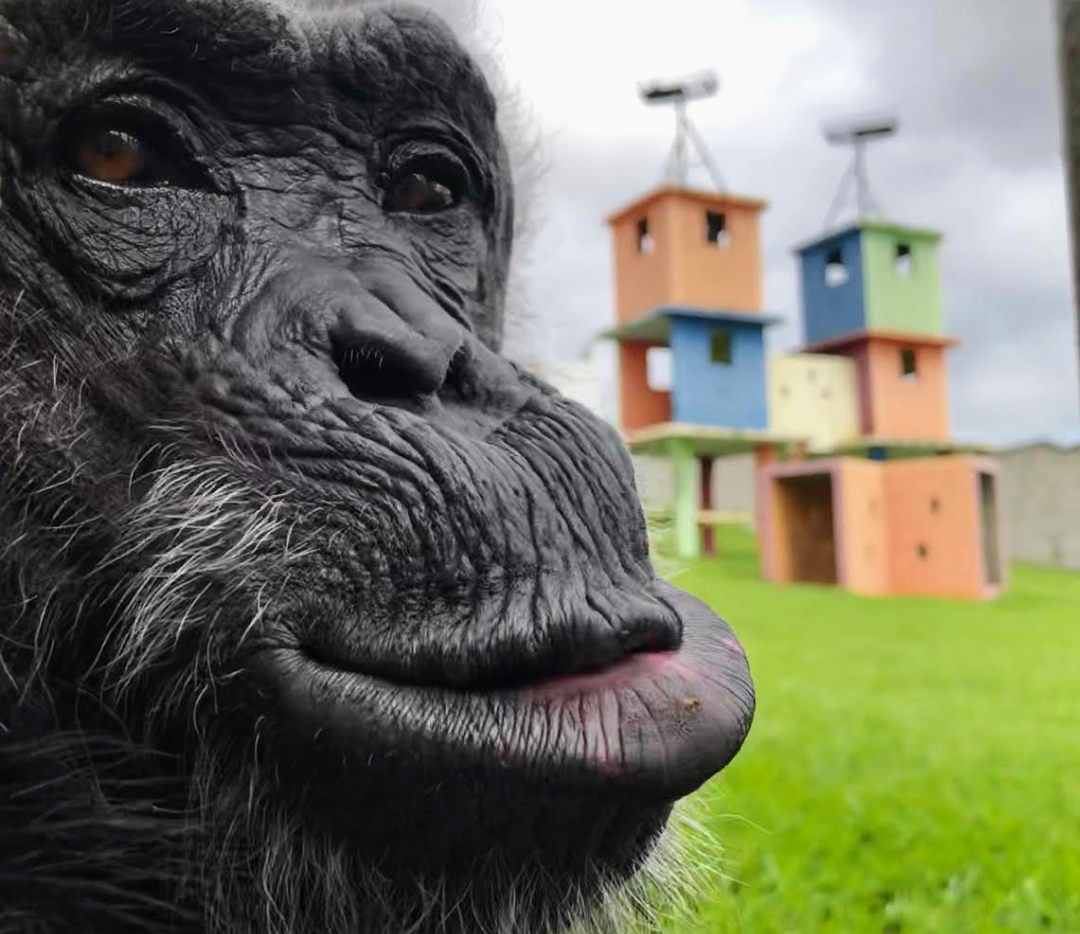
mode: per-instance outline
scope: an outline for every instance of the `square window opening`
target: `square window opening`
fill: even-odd
[[[730,245],[730,236],[726,227],[726,216],[721,212],[706,211],[706,236],[707,242],[724,249]]]
[[[911,348],[905,348],[900,351],[901,374],[902,378],[909,381],[914,380],[918,378],[917,362],[917,356],[915,350]]]
[[[825,263],[825,282],[828,287],[834,288],[849,282],[850,274],[844,262],[841,248],[837,247],[828,251]]]
[[[895,248],[894,265],[895,274],[902,279],[910,279],[913,273],[913,257],[911,246],[906,243],[898,243]]]
[[[637,228],[637,248],[639,253],[646,254],[654,253],[655,241],[650,231],[649,222],[647,217],[643,217],[638,221]]]
[[[731,335],[728,331],[720,329],[712,332],[710,340],[710,356],[712,364],[723,365],[732,365],[732,346]]]
[[[646,352],[646,380],[648,388],[655,392],[669,392],[672,387],[672,360],[670,348],[658,346],[648,348]]]

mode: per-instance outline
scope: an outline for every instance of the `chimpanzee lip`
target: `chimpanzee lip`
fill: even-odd
[[[552,692],[597,687],[632,670],[643,655],[658,658],[675,654],[675,650],[661,651],[643,649],[633,650],[618,658],[595,664],[582,664],[570,669],[537,670],[532,674],[514,674],[504,677],[489,677],[457,683],[436,678],[403,676],[396,667],[336,657],[319,647],[304,645],[299,650],[314,665],[332,672],[355,675],[406,688],[420,688],[439,689],[466,694],[503,694],[507,692],[533,690]]]
[[[378,653],[344,645],[338,640],[307,640],[299,647],[312,663],[326,669],[363,676],[405,687],[427,687],[474,693],[503,692],[536,687],[591,683],[589,678],[602,680],[629,665],[636,656],[674,654],[681,646],[681,632],[664,619],[639,617],[626,625],[622,639],[612,639],[609,627],[590,627],[579,621],[556,632],[572,631],[575,635],[573,644],[551,637],[543,645],[531,644],[526,650],[515,644],[486,646],[487,663],[466,672],[451,672],[431,658],[424,665],[406,651],[395,653],[384,648]]]
[[[331,754],[335,768],[346,768],[353,757],[358,773],[380,767],[415,770],[412,780],[441,784],[454,774],[483,774],[538,787],[609,788],[656,800],[673,800],[691,792],[729,763],[741,746],[753,717],[754,693],[745,654],[728,626],[697,600],[661,584],[684,624],[683,642],[676,650],[638,652],[597,670],[543,677],[522,685],[478,689],[392,682],[375,675],[327,665],[299,648],[272,648],[253,662],[256,674],[274,687],[282,728],[297,744],[317,735],[321,754]]]

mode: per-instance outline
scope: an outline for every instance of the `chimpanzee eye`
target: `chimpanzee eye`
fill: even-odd
[[[80,175],[94,180],[116,184],[134,184],[145,178],[152,156],[147,145],[135,135],[118,129],[102,129],[91,131],[76,139],[71,154],[73,167]]]
[[[106,112],[77,117],[62,133],[59,140],[59,158],[78,177],[125,187],[201,187],[202,176],[175,135],[158,119],[146,114],[139,108],[107,108]]]
[[[453,193],[447,185],[422,173],[414,172],[396,181],[388,196],[387,205],[389,210],[419,213],[430,213],[448,209],[454,206],[455,200]]]
[[[441,212],[457,206],[463,199],[468,189],[468,173],[464,165],[456,158],[447,152],[427,154],[409,159],[390,176],[386,188],[384,206],[387,211],[425,214]]]

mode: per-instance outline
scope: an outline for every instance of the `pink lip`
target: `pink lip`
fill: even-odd
[[[637,796],[669,801],[689,793],[725,766],[737,752],[750,727],[755,701],[747,659],[729,627],[701,602],[660,583],[658,587],[685,623],[680,649],[637,653],[605,669],[549,677],[522,686],[476,690],[395,682],[326,665],[302,650],[284,648],[260,654],[254,676],[268,680],[285,726],[299,745],[315,734],[327,767],[344,768],[353,750],[365,750],[362,768],[348,780],[355,783],[373,760],[391,764],[453,761],[460,775],[475,770],[499,775],[499,781],[540,788],[622,789]],[[409,738],[410,755],[402,759],[402,736]],[[437,772],[439,782],[446,781],[446,769]]]
[[[557,699],[619,689],[646,676],[662,675],[669,668],[678,664],[677,657],[678,653],[673,651],[638,653],[604,669],[579,674],[554,676],[537,682],[522,690],[522,697],[529,702],[542,703]]]

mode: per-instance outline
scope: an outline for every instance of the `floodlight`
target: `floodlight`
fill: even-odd
[[[698,159],[708,172],[718,190],[724,190],[723,180],[696,128],[687,115],[686,108],[688,103],[714,96],[719,90],[719,78],[714,71],[702,71],[679,81],[654,81],[641,84],[638,89],[641,100],[648,105],[673,105],[676,117],[676,138],[665,168],[665,178],[672,183],[682,186],[686,185],[690,167],[690,150],[692,146]]]
[[[832,145],[850,145],[863,141],[867,142],[892,136],[898,131],[898,123],[893,117],[882,116],[827,124],[823,125],[823,133],[826,140]]]
[[[871,115],[824,124],[822,128],[824,138],[829,144],[837,146],[850,146],[853,151],[853,158],[842,179],[826,218],[826,229],[831,226],[846,197],[850,184],[854,182],[857,211],[860,218],[880,214],[880,210],[871,193],[865,167],[865,145],[894,136],[898,129],[898,121],[890,115]]]
[[[715,72],[704,71],[680,81],[654,81],[645,83],[639,86],[639,93],[643,101],[648,104],[663,104],[699,100],[714,96],[719,88],[719,81]]]

